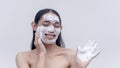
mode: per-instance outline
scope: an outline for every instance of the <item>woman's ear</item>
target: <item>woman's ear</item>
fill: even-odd
[[[31,26],[34,31],[36,31],[37,27],[36,23],[34,21],[33,23],[32,21]]]

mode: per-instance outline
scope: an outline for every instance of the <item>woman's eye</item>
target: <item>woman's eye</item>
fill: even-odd
[[[49,26],[50,25],[49,21],[44,21],[42,25],[45,26]]]
[[[55,24],[54,27],[59,28],[61,27],[60,24]]]
[[[59,28],[61,27],[61,24],[59,22],[55,22],[54,25],[54,27]]]
[[[46,23],[41,24],[44,26],[48,26],[48,24]]]

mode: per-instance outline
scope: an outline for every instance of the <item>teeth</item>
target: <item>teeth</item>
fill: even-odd
[[[54,38],[55,35],[45,34],[47,38]]]

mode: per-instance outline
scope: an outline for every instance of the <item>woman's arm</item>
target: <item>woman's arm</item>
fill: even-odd
[[[38,59],[35,66],[37,66],[34,68],[44,68],[45,64],[45,56],[47,51],[44,45],[41,40],[42,34],[43,33],[39,32],[40,28],[38,27],[36,32],[35,35],[35,42],[34,43],[38,52],[39,52]]]
[[[37,61],[35,66],[37,66],[34,68],[44,68],[45,64],[45,54],[40,54]]]

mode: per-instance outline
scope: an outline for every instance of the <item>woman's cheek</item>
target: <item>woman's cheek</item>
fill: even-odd
[[[42,38],[45,34],[46,28],[43,26],[39,26],[39,32],[42,33]]]
[[[61,31],[61,29],[59,28],[54,29],[56,30],[56,34],[58,37]]]

